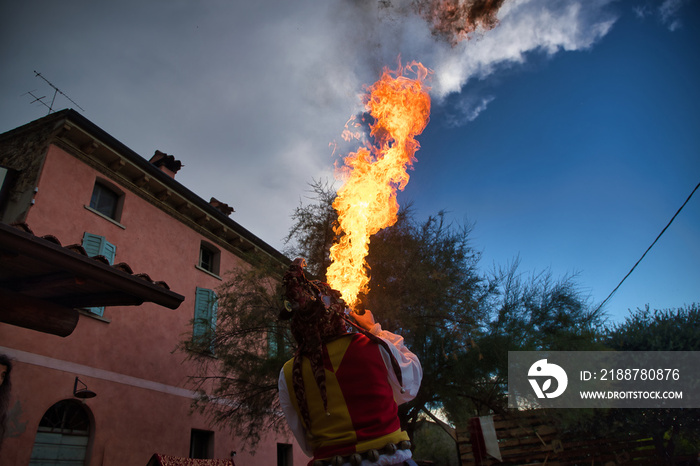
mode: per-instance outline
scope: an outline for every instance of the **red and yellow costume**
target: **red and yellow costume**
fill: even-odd
[[[291,320],[290,328],[298,346],[295,357],[288,361],[281,370],[278,383],[280,403],[290,428],[305,453],[320,461],[333,459],[333,464],[343,464],[352,454],[352,464],[382,465],[413,464],[407,434],[401,430],[398,414],[398,405],[411,400],[416,396],[422,379],[422,369],[418,358],[404,346],[402,337],[382,330],[368,310],[364,315],[351,314],[360,333],[348,333],[348,320],[344,303],[338,292],[325,283],[306,279],[303,270],[306,262],[302,259],[295,259],[283,279],[285,291],[285,307],[279,318]]]
[[[293,395],[292,372],[293,360],[288,361],[280,373],[279,386],[281,404],[289,425],[303,450],[316,459],[330,458],[335,455],[347,456],[352,453],[376,449],[381,450],[388,444],[395,444],[408,439],[407,434],[401,430],[397,414],[399,404],[409,401],[415,397],[420,386],[422,371],[418,358],[403,345],[403,338],[381,329],[378,323],[369,331],[386,341],[401,369],[403,386],[399,383],[385,349],[362,334],[350,334],[342,336],[324,345],[323,357],[328,398],[327,412],[323,407],[319,390],[315,382],[308,359],[302,362],[302,370],[311,422],[310,430],[304,428],[296,400]],[[405,459],[399,450],[389,464]]]

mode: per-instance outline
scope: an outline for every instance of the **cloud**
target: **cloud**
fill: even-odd
[[[652,7],[650,3],[641,4],[633,7],[633,10],[636,16],[640,19],[644,19],[648,17],[655,16],[660,20],[663,25],[673,32],[681,28],[682,24],[680,13],[681,8],[687,3],[687,0],[663,0],[659,6],[655,8]]]
[[[441,98],[451,93],[458,92],[473,78],[484,79],[502,68],[524,63],[529,53],[541,52],[551,56],[560,51],[573,51],[587,49],[607,34],[616,18],[605,10],[606,2],[567,2],[528,0],[507,2],[499,13],[499,26],[478,38],[462,42],[452,50],[442,50],[435,64],[435,95]]]
[[[652,10],[650,6],[651,5],[646,4],[644,5],[638,5],[633,7],[633,10],[635,14],[638,18],[643,19],[647,17],[652,14]]]
[[[553,0],[514,0],[494,3],[501,6],[491,30],[486,29],[478,23],[473,28],[466,28],[469,38],[458,41],[416,12],[415,5],[432,4],[437,2],[399,0],[380,2],[365,0],[341,2],[336,13],[348,19],[340,28],[354,33],[353,41],[344,42],[343,57],[358,64],[359,77],[378,77],[381,67],[393,64],[398,53],[406,60],[418,60],[434,70],[433,95],[440,99],[452,93],[459,93],[470,79],[484,79],[501,68],[524,63],[529,53],[540,52],[553,55],[560,51],[586,50],[607,34],[617,18],[607,7],[615,0],[581,0],[575,1]]]
[[[674,31],[680,28],[682,24],[679,17],[679,11],[686,1],[684,0],[664,0],[658,9],[662,22],[669,30]]]
[[[559,52],[588,49],[608,33],[616,18],[607,8],[610,1],[513,0],[504,4],[498,15],[498,25],[490,32],[478,29],[467,39],[455,45],[434,35],[430,24],[412,10],[409,0],[395,1],[390,5],[368,0],[333,3],[312,8],[303,2],[298,10],[266,18],[266,27],[249,32],[255,47],[250,56],[245,55],[245,49],[231,53],[230,58],[244,54],[249,71],[240,70],[237,63],[228,63],[225,68],[236,78],[214,95],[228,96],[224,109],[230,113],[230,129],[220,122],[213,129],[201,128],[212,140],[212,147],[235,147],[236,160],[231,162],[234,170],[248,181],[241,186],[231,185],[220,172],[206,188],[217,192],[212,195],[237,208],[236,217],[244,224],[262,224],[265,219],[280,219],[291,212],[312,178],[332,177],[333,163],[349,152],[332,153],[327,144],[339,140],[346,121],[351,115],[363,112],[360,96],[364,87],[376,81],[384,67],[395,68],[398,56],[405,62],[417,59],[433,70],[432,93],[437,102],[452,94],[464,93],[455,100],[451,125],[463,125],[477,118],[497,96],[468,86],[471,79],[484,80],[505,67],[517,66],[527,61],[529,53],[543,53],[552,57]],[[285,236],[287,222],[267,221],[256,229],[276,239]],[[255,184],[256,198],[246,198],[250,182]],[[300,197],[277,194],[282,192],[298,192]],[[237,207],[236,199],[245,199],[244,208]],[[244,160],[257,161],[248,167]],[[220,136],[228,131],[232,137]]]
[[[448,113],[447,118],[446,116],[448,126],[453,127],[462,126],[476,119],[487,107],[495,98],[493,95],[482,96],[478,96],[467,94],[459,97],[456,102],[452,107],[453,111]]]
[[[485,80],[501,69],[525,63],[531,53],[555,53],[589,48],[605,35],[616,19],[607,9],[612,0],[507,0],[498,11],[498,24],[490,31],[477,27],[468,39],[454,44],[434,34],[430,23],[415,11],[413,0],[351,0],[324,3],[313,0],[240,2],[135,1],[104,3],[80,0],[63,4],[44,2],[38,15],[32,2],[12,2],[7,6],[0,38],[0,59],[6,66],[0,76],[0,97],[7,111],[0,115],[1,132],[45,115],[44,109],[29,106],[29,97],[17,97],[29,90],[50,91],[34,80],[32,69],[38,70],[86,110],[85,116],[148,160],[157,148],[180,159],[185,165],[177,179],[205,199],[215,197],[237,209],[231,217],[276,247],[287,232],[288,218],[312,178],[330,177],[338,155],[328,145],[339,138],[349,117],[363,111],[360,96],[364,86],[375,82],[385,65],[393,69],[400,55],[404,63],[416,59],[433,70],[432,95],[438,101],[451,94],[465,93],[455,111],[454,124],[463,124],[476,118],[496,96],[491,92],[481,94],[468,87],[471,80]]]

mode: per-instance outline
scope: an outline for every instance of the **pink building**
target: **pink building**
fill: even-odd
[[[174,180],[181,163],[158,150],[149,162],[73,110],[64,110],[0,135],[0,216],[3,238],[0,249],[0,352],[14,360],[11,403],[6,432],[0,451],[2,466],[35,464],[146,465],[154,454],[197,458],[230,459],[233,452],[236,465],[302,465],[308,461],[290,436],[266,435],[252,456],[227,430],[211,425],[207,418],[189,411],[193,395],[186,382],[194,369],[176,349],[182,339],[204,329],[192,324],[193,318],[215,320],[215,292],[225,271],[248,266],[255,257],[269,256],[285,265],[287,258],[230,218],[233,209],[213,198],[208,203]],[[17,233],[10,223],[25,223],[30,230]],[[26,253],[9,240],[28,248]],[[57,462],[57,456],[73,462]],[[47,265],[49,256],[59,258]]]

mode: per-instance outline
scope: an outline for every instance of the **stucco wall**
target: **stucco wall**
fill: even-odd
[[[149,303],[136,307],[107,307],[101,320],[82,315],[74,332],[65,338],[0,324],[0,349],[9,348],[19,360],[13,375],[13,406],[21,411],[13,436],[5,439],[0,456],[2,465],[27,465],[40,417],[54,402],[72,397],[74,378],[78,375],[98,396],[84,402],[94,418],[89,465],[145,465],[153,453],[188,456],[191,428],[215,431],[215,458],[228,458],[231,451],[237,451],[236,465],[276,465],[276,442],[292,443],[292,438],[266,438],[253,457],[226,431],[211,427],[203,416],[190,413],[191,396],[185,388],[188,375],[195,372],[177,347],[179,342],[191,335],[195,287],[215,289],[223,283],[219,279],[196,268],[202,236],[121,185],[126,194],[119,226],[85,208],[89,203],[95,180],[105,176],[54,145],[49,148],[42,170],[34,203],[25,220],[36,235],[55,235],[63,245],[81,243],[84,232],[103,236],[116,247],[115,263],[127,262],[135,273],[146,273],[154,280],[163,280],[176,292],[187,297],[176,311]],[[245,265],[240,258],[222,248],[220,268],[221,272]],[[306,458],[295,444],[294,465],[306,464]]]

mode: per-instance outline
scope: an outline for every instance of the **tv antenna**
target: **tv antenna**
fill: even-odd
[[[48,104],[41,99],[46,99],[46,96],[38,97],[33,93],[37,90],[27,92],[30,96],[34,97],[35,100],[30,103],[39,102],[48,108],[48,115],[54,111],[53,108],[57,94],[60,94],[67,99],[83,112],[85,111],[84,109],[53,84],[40,73],[34,70],[35,76],[40,78],[50,85],[54,90],[54,94],[52,100],[50,104]]]

